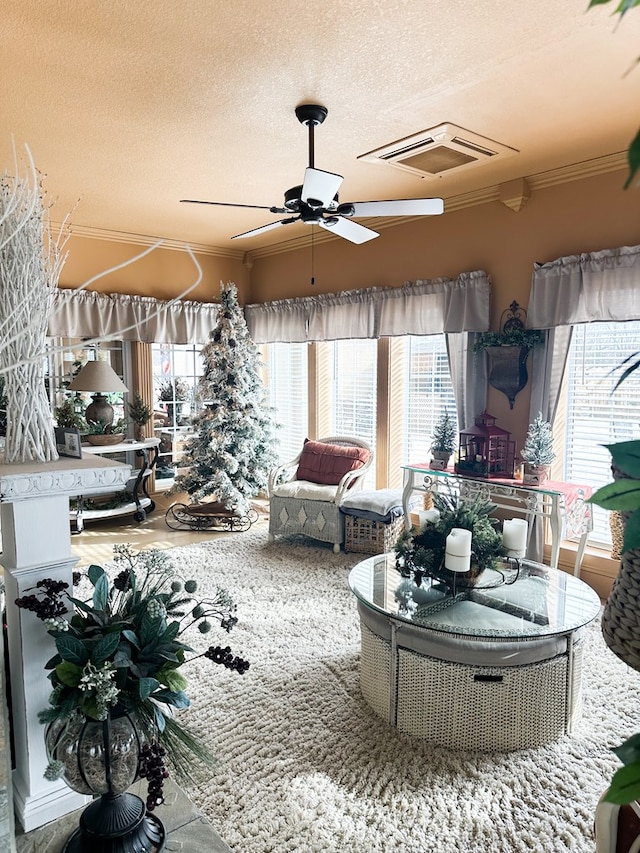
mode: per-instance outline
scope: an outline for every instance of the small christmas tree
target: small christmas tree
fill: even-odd
[[[213,497],[231,511],[241,515],[246,513],[250,507],[248,499],[266,488],[269,470],[277,464],[275,449],[275,430],[259,371],[259,354],[249,335],[243,313],[238,303],[236,285],[229,283],[221,286],[221,300],[217,323],[201,353],[204,360],[204,373],[199,382],[199,398],[204,401],[205,409],[192,421],[197,434],[187,441],[179,466],[188,468],[187,472],[177,477],[172,492],[184,491],[197,500]]]
[[[553,444],[551,424],[544,419],[541,411],[529,427],[524,446],[521,451],[521,455],[525,462],[535,466],[548,465],[552,463],[556,455],[553,450]]]
[[[440,416],[434,427],[432,443],[430,448],[432,452],[448,453],[452,454],[456,448],[457,435],[455,422],[446,409]]]

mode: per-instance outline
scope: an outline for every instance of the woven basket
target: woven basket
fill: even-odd
[[[610,594],[604,606],[602,620],[602,631],[605,642],[612,652],[631,667],[640,671],[640,548],[622,553],[620,571],[615,580]],[[625,479],[627,475],[612,466],[614,479]],[[630,513],[622,513],[622,526]]]
[[[354,552],[370,554],[376,554],[385,553],[392,550],[397,540],[404,528],[404,514],[397,517],[387,524],[367,519],[349,515],[345,515],[345,535],[344,548],[345,552]]]

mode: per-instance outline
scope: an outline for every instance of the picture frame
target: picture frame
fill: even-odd
[[[75,458],[82,458],[81,436],[79,430],[70,428],[55,428],[55,432],[56,448],[60,456]]]

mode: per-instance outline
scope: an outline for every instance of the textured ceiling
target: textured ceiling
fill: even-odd
[[[537,0],[528,4],[493,0],[337,0],[323,4],[284,0],[173,0],[5,0],[2,6],[2,49],[0,53],[0,169],[13,173],[12,137],[20,155],[26,143],[45,179],[56,222],[71,210],[71,225],[81,233],[112,233],[173,240],[241,252],[306,235],[309,226],[295,225],[243,241],[230,241],[234,234],[278,219],[266,211],[181,205],[179,198],[194,198],[262,205],[281,205],[284,190],[301,182],[307,161],[307,130],[296,121],[293,107],[302,102],[322,103],[330,110],[325,124],[316,131],[315,166],[344,175],[340,201],[442,196],[446,203],[520,177],[534,176],[578,164],[588,172],[593,161],[609,162],[626,149],[640,122],[640,67],[626,74],[640,52],[640,12],[631,11],[617,27],[611,4],[586,12],[587,0]],[[437,178],[420,178],[387,166],[357,160],[364,152],[447,121],[516,149],[518,154]]]

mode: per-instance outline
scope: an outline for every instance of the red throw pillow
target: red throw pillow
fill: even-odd
[[[361,468],[369,458],[370,451],[362,447],[332,445],[306,439],[297,470],[296,479],[327,485],[337,485],[347,472]]]

